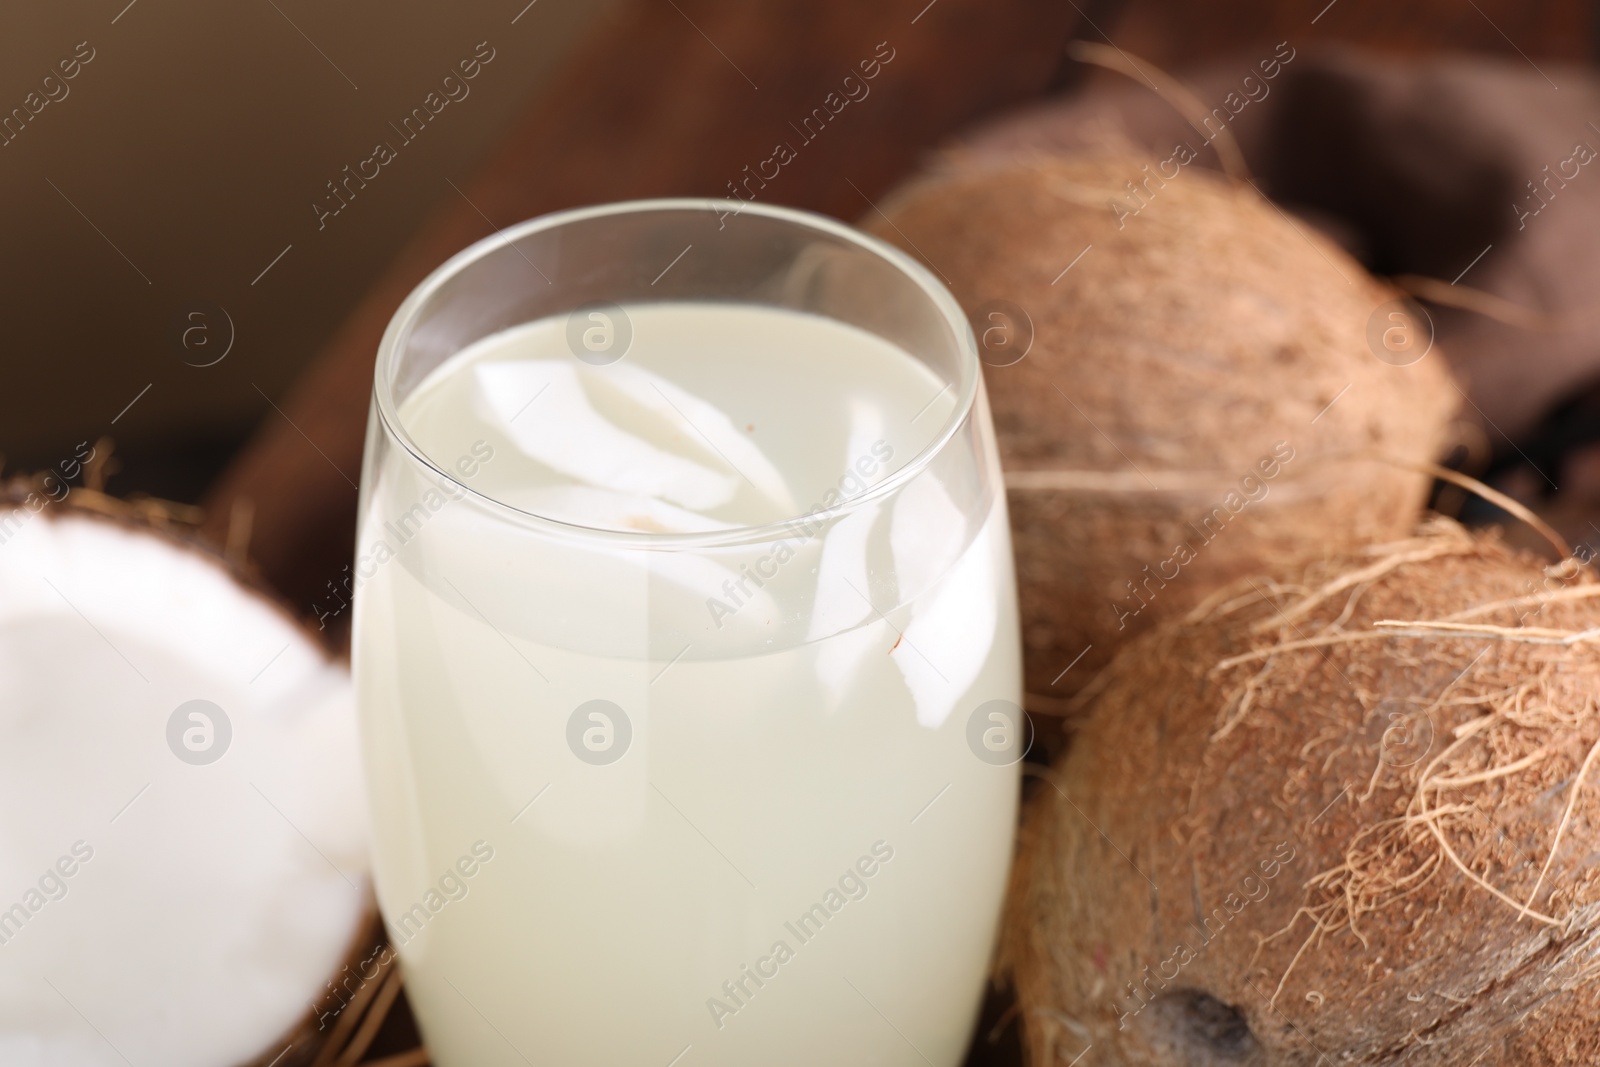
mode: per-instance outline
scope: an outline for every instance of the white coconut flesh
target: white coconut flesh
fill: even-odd
[[[350,676],[287,617],[208,558],[152,533],[83,515],[49,517],[0,511],[0,621],[0,1063],[10,1067],[231,1067],[280,1050],[343,965],[368,908],[367,830]],[[169,721],[180,706],[200,699],[199,718],[181,715],[175,745],[169,745]]]

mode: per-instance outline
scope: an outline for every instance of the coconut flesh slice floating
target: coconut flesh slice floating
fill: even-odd
[[[318,1031],[314,1012],[370,915],[365,815],[350,676],[280,609],[236,580],[214,559],[152,530],[59,507],[44,515],[21,507],[0,512],[0,1062],[8,1067],[151,1064],[167,1067],[226,1067],[274,1060],[301,1030]],[[303,1040],[282,1064],[303,1058]]]

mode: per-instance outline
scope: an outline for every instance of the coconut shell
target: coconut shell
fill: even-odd
[[[1246,580],[1234,592],[1129,644],[1117,657],[1070,752],[1030,800],[1006,927],[1003,964],[1016,984],[1032,1064],[1067,1063],[1092,1043],[1095,1063],[1130,1065],[1442,1065],[1572,1067],[1600,1062],[1600,863],[1600,582],[1570,562],[1556,569],[1440,520],[1416,538],[1279,578]]]
[[[970,316],[978,338],[1010,495],[1029,693],[1067,695],[1082,687],[1127,637],[1184,612],[1238,576],[1407,533],[1418,519],[1427,478],[1359,455],[1377,453],[1401,461],[1432,460],[1441,449],[1459,397],[1436,350],[1404,368],[1378,360],[1368,342],[1369,320],[1395,296],[1338,248],[1255,193],[1190,164],[1137,199],[1127,187],[1158,171],[1157,160],[1102,152],[1074,156],[950,161],[897,193],[862,225],[921,259],[946,281]]]

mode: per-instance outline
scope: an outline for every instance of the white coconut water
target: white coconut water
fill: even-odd
[[[392,444],[370,447],[358,555],[356,655],[382,912],[400,947],[409,992],[440,1067],[558,1063],[609,1065],[958,1064],[967,1043],[988,966],[1015,821],[1016,768],[971,743],[973,717],[988,701],[1020,702],[1020,665],[1007,524],[983,401],[934,463],[891,492],[873,490],[925,450],[950,420],[957,393],[906,352],[865,331],[799,312],[731,304],[646,304],[627,307],[628,351],[613,363],[576,359],[566,315],[490,336],[445,361],[404,400],[399,422],[438,475]],[[729,531],[799,518],[777,532],[752,537]]]

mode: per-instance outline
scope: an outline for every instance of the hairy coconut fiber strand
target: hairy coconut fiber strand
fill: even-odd
[[[1093,1044],[1095,1063],[1131,1065],[1444,1065],[1576,1067],[1600,1062],[1600,710],[1600,582],[1571,562],[1552,568],[1440,520],[1417,536],[1277,579],[1248,579],[1190,615],[1139,639],[1120,652],[1070,753],[1033,796],[1014,884],[1003,956],[1019,993],[1033,1064],[1063,1063]]]
[[[1029,692],[1065,695],[1089,680],[1122,639],[1192,608],[1220,585],[1265,566],[1288,565],[1370,540],[1404,536],[1418,519],[1427,486],[1424,476],[1357,456],[1378,453],[1406,461],[1434,459],[1459,398],[1436,351],[1403,368],[1382,362],[1368,344],[1369,321],[1395,294],[1372,279],[1349,256],[1254,192],[1192,167],[1162,183],[1154,160],[1123,154],[951,163],[901,190],[863,225],[922,259],[953,288],[979,337],[1007,481],[1018,563]],[[1130,194],[1128,182],[1149,184],[1141,198]],[[1059,673],[1088,647],[1082,661],[1063,677]]]

